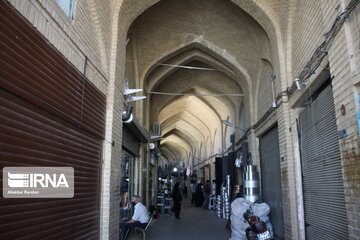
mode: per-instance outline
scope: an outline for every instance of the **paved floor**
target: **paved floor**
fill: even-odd
[[[152,225],[147,229],[146,238],[148,240],[227,240],[230,238],[231,232],[226,226],[227,220],[223,219],[217,217],[215,211],[204,210],[190,206],[189,198],[183,202],[180,215],[181,219],[175,219],[174,215],[170,216],[166,215],[161,215],[158,219],[154,219]],[[142,239],[141,233],[137,234],[132,232],[127,239],[130,240],[138,240]]]

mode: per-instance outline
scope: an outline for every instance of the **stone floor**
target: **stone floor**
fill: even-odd
[[[223,219],[217,217],[215,211],[205,210],[190,206],[189,199],[185,199],[182,205],[182,209],[180,215],[181,219],[175,219],[174,214],[171,216],[164,214],[157,219],[153,219],[152,223],[147,230],[146,237],[147,240],[229,240],[231,233],[230,229],[226,229],[227,220]],[[138,240],[142,239],[142,234],[131,232],[127,240]]]

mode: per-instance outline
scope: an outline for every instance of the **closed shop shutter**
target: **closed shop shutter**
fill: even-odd
[[[86,236],[86,239],[94,239],[98,238],[100,174],[101,141],[67,123],[39,108],[3,90],[0,90],[0,150],[1,168],[8,166],[65,166],[74,168],[75,180],[75,194],[73,199],[0,199],[0,239],[74,239]]]
[[[306,237],[311,240],[330,239],[348,239],[348,231],[343,182],[339,147],[332,88],[329,84],[311,103],[300,116],[301,150],[302,171],[303,179],[303,190],[305,217]]]
[[[270,220],[273,226],[274,230],[274,234],[278,237],[283,238],[284,236],[283,213],[282,196],[281,179],[280,162],[279,147],[278,128],[274,127],[263,135],[260,140],[260,150],[261,172],[261,177],[262,199],[265,202],[270,206]]]
[[[105,97],[87,80],[55,49],[5,1],[0,1],[0,159],[0,169],[13,166],[64,167],[73,167],[75,176],[74,197],[70,199],[43,199],[37,198],[19,199],[0,198],[0,239],[99,239],[99,201],[102,139],[104,139]]]
[[[132,133],[129,129],[129,128],[125,126],[123,129],[123,133],[122,144],[125,149],[133,154],[138,157],[140,154],[140,142]]]
[[[140,153],[141,142],[142,143],[147,143],[148,141],[148,135],[149,135],[139,123],[135,117],[134,117],[132,121],[129,123],[124,123],[123,126],[122,147],[136,156],[139,157]]]
[[[0,78],[0,86],[3,88],[57,116],[76,125],[80,128],[84,129],[102,139],[104,128],[105,96],[98,91],[90,82],[86,80],[80,72],[72,65],[48,42],[28,23],[5,1],[0,1]]]

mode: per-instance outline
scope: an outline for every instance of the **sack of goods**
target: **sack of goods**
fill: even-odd
[[[231,236],[230,240],[247,240],[246,230],[249,226],[248,222],[244,218],[244,213],[250,208],[252,208],[253,214],[259,217],[263,221],[264,221],[268,230],[270,234],[271,238],[273,238],[273,229],[269,219],[270,208],[268,204],[264,203],[258,203],[254,204],[253,202],[249,201],[244,198],[236,198],[231,204],[231,213],[230,217],[231,223]]]

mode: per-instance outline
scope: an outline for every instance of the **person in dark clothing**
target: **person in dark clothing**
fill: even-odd
[[[203,186],[200,180],[196,186],[195,199],[195,207],[199,207],[198,208],[202,207],[204,201],[203,192],[202,188]]]
[[[173,190],[172,195],[174,207],[175,218],[178,219],[180,219],[180,214],[182,198],[179,188],[179,183],[177,182],[174,187]]]
[[[183,194],[184,198],[187,198],[187,194],[188,190],[186,182],[184,182],[183,189]]]
[[[208,209],[209,205],[209,199],[211,191],[210,181],[208,179],[203,187],[203,191],[204,201],[202,205],[203,210],[204,209]]]
[[[192,179],[190,182],[191,199],[191,205],[194,205],[195,204],[195,200],[196,196],[195,197],[196,191],[196,184],[195,180]]]

